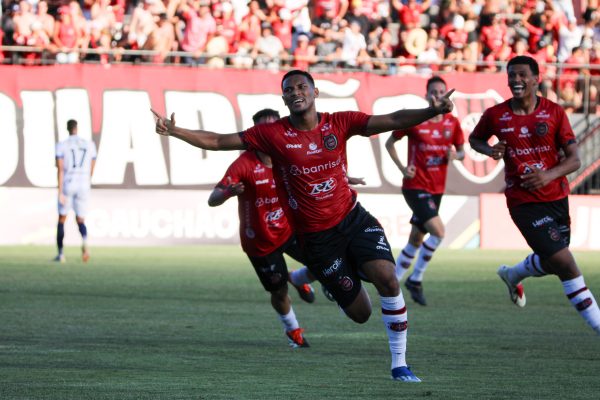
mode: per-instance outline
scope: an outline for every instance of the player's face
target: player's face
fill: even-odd
[[[284,81],[282,87],[283,93],[282,97],[291,114],[303,114],[314,107],[314,101],[318,94],[318,89],[314,88],[308,78],[302,75],[292,75]]]
[[[427,100],[429,101],[433,99],[437,100],[443,97],[443,96],[447,91],[446,86],[444,83],[440,82],[434,82],[429,85],[427,93]]]
[[[508,69],[507,73],[508,77],[508,85],[514,98],[519,99],[529,97],[535,94],[538,82],[538,76],[533,74],[529,65],[525,64],[518,64],[516,65],[511,65]]]

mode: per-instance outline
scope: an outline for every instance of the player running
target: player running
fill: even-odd
[[[407,327],[407,315],[405,303],[394,270],[394,258],[382,226],[357,201],[357,193],[347,184],[346,140],[355,135],[369,136],[398,129],[405,129],[452,110],[449,91],[440,99],[432,99],[429,108],[398,111],[384,115],[373,115],[357,112],[318,113],[314,102],[319,93],[311,75],[305,71],[293,70],[285,74],[281,83],[283,99],[291,115],[270,124],[264,124],[241,132],[223,135],[202,130],[189,130],[175,126],[174,113],[168,120],[155,112],[157,133],[178,138],[198,147],[209,150],[231,150],[248,148],[264,152],[271,157],[278,194],[305,253],[308,268],[328,290],[349,318],[358,323],[365,323],[371,315],[371,301],[361,283],[361,277],[371,281],[379,293],[383,318],[392,356],[391,373],[393,379],[408,382],[421,382],[407,366],[405,358]]]
[[[417,252],[419,253],[412,273],[404,283],[413,300],[419,304],[426,305],[422,282],[425,271],[434,253],[444,238],[445,227],[438,213],[445,188],[448,164],[452,159],[464,160],[464,135],[458,119],[450,114],[442,114],[411,128],[394,131],[385,144],[390,156],[403,175],[402,193],[413,214],[410,220],[412,226],[408,242],[396,260],[396,276],[400,281],[408,270]],[[440,77],[435,76],[426,81],[426,100],[439,99],[447,92],[446,82]],[[405,167],[399,159],[394,143],[408,136],[408,163]],[[424,242],[425,234],[429,234],[428,238]]]
[[[265,290],[271,293],[271,305],[279,316],[291,347],[310,347],[297,320],[288,295],[288,279],[297,290],[301,298],[310,304],[315,301],[314,291],[310,283],[316,279],[305,266],[288,274],[284,253],[304,264],[304,257],[281,206],[275,188],[270,157],[262,152],[249,150],[244,152],[230,165],[221,181],[216,185],[209,198],[208,203],[211,207],[218,206],[234,196],[238,196],[238,211],[240,223],[239,235],[242,247],[253,266]],[[253,116],[254,125],[273,122],[280,118],[278,111],[264,108]]]
[[[525,307],[526,299],[521,281],[528,277],[539,277],[551,274],[557,275],[561,281],[565,295],[588,324],[600,335],[600,310],[594,297],[588,288],[572,254],[569,249],[570,237],[570,219],[568,202],[569,184],[565,176],[581,167],[575,136],[565,112],[558,104],[536,94],[539,82],[539,66],[533,58],[526,56],[516,56],[507,63],[508,85],[512,93],[512,98],[486,110],[469,138],[473,149],[496,160],[503,159],[505,164],[506,199],[511,218],[533,251],[521,262],[510,268],[505,265],[500,266],[498,274],[508,288],[511,300],[519,307]],[[500,141],[491,147],[487,141],[494,135]]]

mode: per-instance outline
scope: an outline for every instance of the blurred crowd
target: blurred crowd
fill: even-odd
[[[586,95],[598,99],[597,85],[583,84],[582,76],[600,76],[600,15],[597,10],[598,0],[587,0],[582,10],[575,10],[571,0],[246,0],[24,0],[2,0],[1,36],[3,46],[23,46],[32,48],[31,52],[2,51],[0,56],[2,63],[23,63],[28,64],[93,62],[108,63],[121,61],[204,65],[208,67],[262,68],[266,69],[295,68],[317,71],[343,68],[389,74],[406,72],[497,71],[504,62],[517,54],[531,55],[542,65],[564,63],[564,68],[544,67],[542,89],[548,97],[557,97],[577,109]]]

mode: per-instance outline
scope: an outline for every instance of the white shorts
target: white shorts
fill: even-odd
[[[77,217],[84,218],[87,212],[88,204],[90,196],[90,188],[64,188],[63,192],[65,199],[65,203],[61,204],[58,200],[58,214],[66,216],[72,208],[74,210]]]

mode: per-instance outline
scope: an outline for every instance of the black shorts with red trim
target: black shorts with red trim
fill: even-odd
[[[534,203],[525,203],[509,209],[510,214],[512,219],[533,251],[543,259],[546,259],[563,249],[569,247],[571,235],[568,196],[560,200],[550,202]]]
[[[358,203],[350,213],[335,227],[323,231],[298,235],[307,259],[307,265],[311,271],[333,296],[340,307],[344,308],[348,306],[356,299],[361,289],[361,278],[359,274],[358,267],[369,261],[378,260],[387,260],[394,264],[394,258],[383,229],[379,222]]]
[[[300,263],[305,264],[305,257],[295,237],[292,235],[290,239],[275,251],[265,256],[248,256],[264,289],[269,292],[277,291],[286,285],[288,281],[288,271],[286,262],[283,253],[287,254]]]
[[[418,189],[403,189],[402,192],[405,200],[413,212],[410,222],[411,224],[416,226],[422,233],[428,233],[424,225],[430,219],[438,216],[438,213],[442,198],[442,194],[434,194]]]

